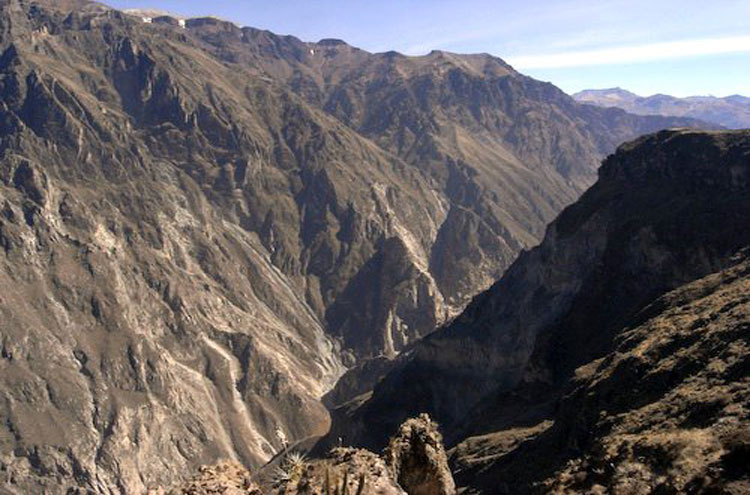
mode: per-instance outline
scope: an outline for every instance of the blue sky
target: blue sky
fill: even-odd
[[[643,95],[662,93],[685,96],[694,94],[724,96],[737,93],[750,96],[750,0],[605,0],[593,1],[571,0],[378,0],[234,0],[109,0],[108,5],[120,8],[157,8],[189,16],[216,15],[240,24],[267,29],[280,34],[292,34],[306,41],[316,41],[322,38],[339,38],[370,51],[396,50],[411,55],[423,54],[435,49],[459,52],[486,52],[501,57],[521,71],[538,79],[550,81],[569,93],[588,88],[622,87]]]

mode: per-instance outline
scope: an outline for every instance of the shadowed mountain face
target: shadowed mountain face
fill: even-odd
[[[496,58],[435,53],[417,58],[363,52],[333,40],[306,43],[209,18],[184,21],[156,16],[150,23],[88,2],[0,1],[0,364],[0,471],[19,493],[82,487],[95,491],[142,492],[150,483],[165,485],[198,465],[228,457],[255,467],[281,448],[274,432],[279,426],[293,442],[326,431],[329,416],[320,401],[348,367],[374,355],[392,357],[456,312],[501,274],[519,250],[538,242],[545,223],[592,182],[599,158],[626,137],[691,120],[635,117],[620,110],[581,106],[552,86],[523,77]]]
[[[573,95],[573,98],[582,103],[588,103],[603,107],[617,107],[634,114],[690,117],[710,122],[732,129],[750,128],[750,98],[739,95],[734,95],[722,98],[710,96],[696,96],[681,98],[660,94],[647,97],[642,97],[620,88],[598,90],[585,90]]]
[[[494,487],[498,477],[511,484],[508,493],[529,490],[537,475],[554,473],[568,458],[597,453],[584,450],[610,442],[598,436],[610,434],[606,426],[625,421],[614,412],[656,401],[662,393],[674,393],[683,379],[687,388],[692,365],[702,370],[710,348],[728,351],[726,366],[736,370],[720,376],[723,384],[738,391],[725,397],[726,406],[705,413],[707,425],[722,419],[748,391],[735,349],[748,325],[746,266],[724,276],[733,288],[708,286],[724,295],[696,303],[701,314],[713,311],[724,320],[715,327],[697,317],[690,316],[696,335],[684,336],[674,313],[689,299],[669,307],[664,340],[673,339],[674,346],[649,340],[650,327],[639,328],[627,345],[623,329],[644,323],[640,311],[664,293],[732,265],[732,256],[750,243],[750,132],[662,131],[622,146],[601,167],[598,182],[549,226],[544,241],[531,251],[522,253],[498,283],[480,295],[451,324],[425,338],[376,386],[372,395],[350,403],[336,411],[331,437],[343,437],[347,442],[379,449],[390,426],[417,412],[428,412],[443,425],[450,444],[469,438],[456,453],[456,462],[468,471],[462,483]],[[505,474],[499,466],[489,478],[478,476],[502,456],[548,428],[555,419],[555,430],[565,430],[582,444],[544,444],[548,450],[534,450],[540,457],[537,473],[529,473],[530,455]],[[560,414],[559,397],[571,387],[575,369],[587,364],[586,381]],[[631,375],[611,359],[640,360]],[[675,408],[690,408],[692,398],[687,393],[674,399]],[[648,458],[642,474],[654,477],[658,459]],[[634,431],[645,413],[632,411],[627,426]],[[541,458],[561,449],[567,453],[544,465]],[[633,379],[618,376],[616,385],[599,383],[621,372]],[[706,403],[720,389],[701,388]],[[624,453],[629,447],[621,440],[612,439]],[[560,477],[560,487],[575,484],[571,479]],[[664,381],[651,377],[662,368]],[[634,350],[640,338],[643,346],[651,350]],[[618,395],[630,387],[637,387],[630,395]],[[589,477],[587,486],[604,481]],[[668,415],[665,404],[653,407]],[[614,348],[626,356],[611,357]],[[716,431],[704,432],[713,442]],[[585,465],[571,472],[589,472]],[[591,378],[592,368],[603,377]],[[705,464],[695,469],[706,475]],[[575,371],[580,380],[585,370]],[[677,353],[672,361],[669,348]]]
[[[745,459],[749,444],[747,427],[750,416],[747,406],[749,353],[747,336],[750,325],[750,259],[746,250],[729,260],[729,267],[664,295],[640,312],[614,340],[612,352],[577,369],[552,419],[531,427],[525,424],[469,437],[451,451],[451,461],[459,483],[470,486],[468,493],[608,493],[621,494],[680,493],[746,493],[750,485]]]

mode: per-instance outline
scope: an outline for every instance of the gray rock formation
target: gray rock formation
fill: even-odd
[[[390,440],[384,454],[385,460],[394,477],[409,495],[456,495],[455,484],[449,468],[442,437],[436,424],[425,413],[418,417],[407,420]]]

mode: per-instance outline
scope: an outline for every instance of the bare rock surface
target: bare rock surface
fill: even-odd
[[[442,437],[436,425],[425,413],[418,417],[407,420],[390,440],[384,454],[386,462],[401,486],[406,490],[409,495],[454,495],[456,491],[452,475],[450,471]]]

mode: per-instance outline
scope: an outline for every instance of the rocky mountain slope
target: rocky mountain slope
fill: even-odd
[[[652,493],[746,493],[750,486],[750,477],[744,462],[749,447],[748,428],[748,332],[750,328],[750,254],[746,251],[731,259],[726,269],[672,291],[645,308],[614,341],[614,351],[577,369],[554,417],[554,425],[546,424],[530,437],[511,430],[472,437],[457,445],[451,456],[460,482],[474,485],[474,491],[493,493],[498,484],[511,493],[525,492],[643,494]],[[515,436],[516,444],[508,448],[508,439]],[[519,437],[529,441],[519,445]]]
[[[153,484],[167,486],[197,466],[225,458],[258,467],[281,449],[277,429],[294,442],[326,431],[329,419],[321,400],[347,368],[376,355],[392,358],[458,310],[505,269],[518,251],[537,242],[545,224],[592,181],[599,158],[625,137],[693,120],[632,116],[622,111],[578,105],[554,87],[523,77],[497,58],[436,53],[419,58],[367,53],[333,40],[307,43],[210,18],[181,20],[162,15],[148,21],[83,0],[1,0],[0,7],[0,297],[0,473],[15,493],[83,489],[99,492],[138,493]]]
[[[681,98],[660,94],[644,97],[619,88],[597,90],[585,90],[572,95],[574,99],[582,103],[588,103],[603,107],[617,107],[634,114],[643,115],[679,116],[690,117],[714,123],[732,129],[750,128],[750,98],[739,95],[734,95],[722,98],[710,96],[696,96]]]
[[[418,311],[411,311],[413,293],[424,294],[421,271],[428,275],[442,299],[446,314],[457,314],[478,290],[495,282],[521,249],[537,244],[547,223],[592,183],[601,158],[623,141],[654,130],[677,125],[707,126],[701,122],[659,117],[638,118],[615,109],[597,109],[577,104],[556,87],[521,75],[501,60],[485,54],[461,55],[435,51],[423,57],[407,57],[395,52],[372,54],[332,39],[312,43],[215,20],[189,22],[190,31],[210,45],[216,58],[257,68],[262,76],[278,80],[308,102],[401,159],[405,166],[420,171],[444,208],[429,249],[418,248],[408,235],[396,233],[416,260],[410,274],[393,261],[404,259],[395,243],[385,246],[362,277],[355,278],[335,303],[326,308],[327,324],[356,354],[377,355],[384,346],[399,350],[443,318],[424,318],[425,304],[418,304]],[[399,276],[384,281],[383,273],[395,273]],[[371,342],[364,336],[380,336],[380,341]]]
[[[569,487],[624,483],[629,471],[653,490],[661,483],[680,491],[690,482],[711,484],[712,476],[727,482],[735,474],[711,474],[726,453],[729,463],[747,447],[742,432],[748,426],[744,402],[748,395],[745,342],[749,321],[746,261],[737,262],[733,255],[750,244],[750,131],[712,132],[664,131],[624,145],[603,163],[598,182],[551,224],[541,245],[521,255],[497,284],[476,298],[454,322],[424,339],[368,394],[336,410],[330,437],[343,437],[345,442],[377,448],[384,443],[385,433],[407,416],[426,411],[444,425],[449,445],[459,444],[453,454],[459,482],[481,492],[491,486],[507,486],[507,493],[526,492],[549,476],[553,486]],[[547,430],[568,432],[555,443],[532,443],[535,438],[548,440]],[[692,286],[685,284],[723,269],[729,270]],[[689,454],[703,441],[707,450],[702,454]],[[685,287],[655,303],[666,291]],[[692,456],[682,467],[682,455]]]

